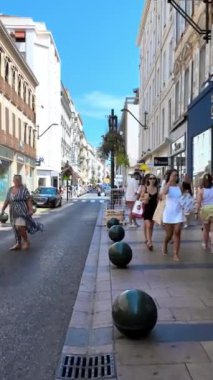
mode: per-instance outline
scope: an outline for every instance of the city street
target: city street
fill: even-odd
[[[104,200],[99,201],[95,195],[70,201],[61,208],[52,210],[39,209],[36,214],[45,226],[45,232],[31,237],[32,248],[27,252],[11,252],[7,249],[13,244],[13,234],[10,227],[0,228],[0,319],[1,326],[0,333],[0,380],[24,380],[35,379],[42,380],[53,379],[70,319],[85,261],[88,251],[98,213]]]

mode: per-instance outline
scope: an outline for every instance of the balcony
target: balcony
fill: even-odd
[[[12,149],[16,152],[18,152],[28,156],[33,159],[37,158],[36,157],[36,150],[37,149],[33,148],[27,144],[25,144],[23,148],[21,148],[19,139],[16,138],[9,134],[4,131],[0,130],[0,141],[1,145],[5,146]]]
[[[14,106],[15,106],[22,112],[34,123],[35,123],[35,113],[23,100],[7,82],[0,76],[0,92],[2,92],[7,99],[11,101]]]

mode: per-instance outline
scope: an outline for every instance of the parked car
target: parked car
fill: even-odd
[[[43,186],[38,188],[33,192],[32,193],[32,203],[38,207],[46,207],[46,206],[54,208],[56,207],[60,207],[62,204],[62,197],[59,190],[57,188],[53,187],[43,187]]]

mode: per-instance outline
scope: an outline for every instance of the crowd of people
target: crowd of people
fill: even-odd
[[[129,227],[138,227],[137,218],[133,212],[136,201],[140,200],[143,208],[143,222],[145,244],[150,251],[154,249],[152,240],[154,223],[161,225],[165,233],[162,250],[163,255],[168,255],[168,245],[171,241],[173,245],[173,257],[174,261],[180,261],[180,255],[181,231],[183,227],[187,228],[192,214],[195,218],[199,218],[202,224],[203,237],[202,246],[204,250],[213,252],[213,178],[211,174],[207,173],[204,174],[199,187],[194,195],[192,182],[187,174],[180,180],[177,169],[171,169],[166,172],[164,180],[161,181],[152,173],[141,176],[139,172],[135,172],[129,176],[126,189],[125,196],[126,206],[128,210],[129,223]]]

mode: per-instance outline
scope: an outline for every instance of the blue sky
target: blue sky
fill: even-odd
[[[21,16],[30,16],[36,21],[44,21],[53,34],[62,62],[62,79],[65,87],[69,88],[72,97],[84,121],[84,129],[89,142],[97,147],[100,143],[101,135],[107,131],[107,116],[113,107],[119,116],[125,97],[133,94],[131,90],[139,86],[139,69],[138,49],[136,45],[136,39],[145,0],[35,0],[1,0],[0,13]]]

